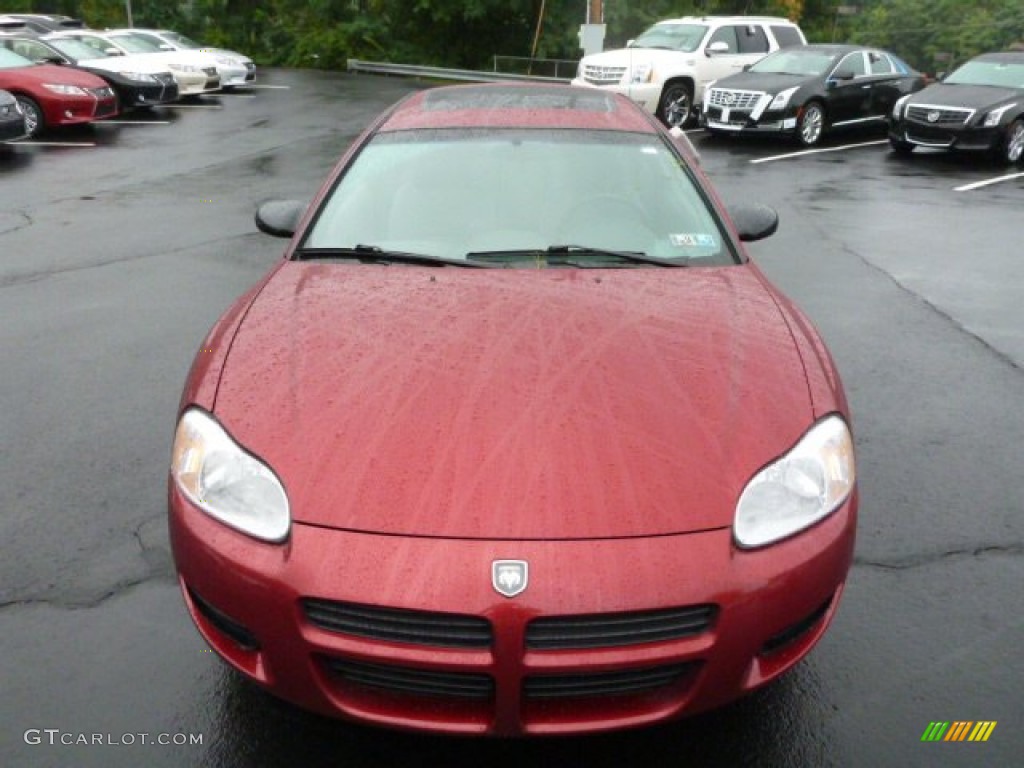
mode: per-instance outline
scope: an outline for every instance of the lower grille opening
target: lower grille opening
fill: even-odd
[[[386,641],[446,647],[485,648],[490,646],[492,639],[491,624],[485,619],[473,616],[409,610],[331,601],[323,599],[303,598],[301,604],[306,617],[312,624],[325,630]]]
[[[709,604],[649,611],[539,618],[528,623],[526,634],[526,646],[533,650],[544,650],[616,647],[653,642],[674,640],[697,635],[710,629],[717,613],[717,606]]]
[[[651,692],[674,683],[697,666],[696,662],[613,672],[535,676],[527,677],[524,683],[524,694],[527,699],[578,698],[641,694]]]
[[[438,671],[370,663],[328,657],[323,659],[327,669],[345,681],[386,692],[446,698],[485,700],[493,697],[494,681],[486,674]]]
[[[199,596],[194,590],[188,587],[188,594],[199,613],[220,632],[233,641],[242,649],[248,651],[259,651],[260,645],[254,634],[243,625],[230,617]]]
[[[799,639],[817,625],[826,614],[832,603],[832,595],[824,603],[808,616],[767,640],[761,650],[761,654],[770,654],[780,650]]]

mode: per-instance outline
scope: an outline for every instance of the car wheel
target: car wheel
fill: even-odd
[[[902,155],[909,155],[914,151],[915,145],[902,140],[890,137],[890,144],[893,151]]]
[[[824,134],[825,118],[824,108],[819,102],[813,101],[804,106],[801,111],[797,126],[797,138],[802,145],[810,147],[818,144]]]
[[[676,82],[668,84],[663,91],[658,108],[657,117],[669,128],[674,127],[685,128],[690,122],[693,103],[693,95],[691,86],[684,82]]]
[[[1018,118],[1008,127],[1000,158],[1007,164],[1012,164],[1019,163],[1024,155],[1024,119]]]
[[[15,97],[25,116],[28,137],[32,137],[38,134],[45,126],[45,122],[42,111],[38,103],[28,96],[17,94]]]

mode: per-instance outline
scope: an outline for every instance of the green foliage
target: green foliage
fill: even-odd
[[[588,0],[178,0],[132,0],[135,25],[174,28],[209,44],[237,49],[254,57],[260,64],[341,69],[348,58],[490,69],[493,55],[530,57],[536,37],[537,58],[577,59],[579,55],[577,31],[585,19]],[[923,71],[946,70],[979,52],[1002,49],[1024,39],[1024,17],[1020,0],[605,0],[606,47],[619,47],[659,19],[688,15],[719,14],[761,14],[785,16],[798,21],[810,41],[860,42],[892,50]],[[126,26],[125,0],[1,0],[7,12],[58,12],[81,17],[96,28]],[[838,5],[859,7],[855,15],[837,15]],[[543,4],[545,17],[538,37],[537,22]]]

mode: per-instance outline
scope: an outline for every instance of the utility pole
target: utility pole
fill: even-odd
[[[602,51],[605,34],[605,26],[603,20],[603,0],[588,0],[586,19],[579,32],[580,46],[586,56]]]

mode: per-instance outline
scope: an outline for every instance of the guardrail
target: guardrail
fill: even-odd
[[[348,71],[378,74],[382,74],[445,80],[486,82],[495,81],[536,81],[558,83],[568,83],[570,78],[551,77],[510,73],[492,72],[379,62],[374,62],[355,59],[348,59],[347,64]]]

